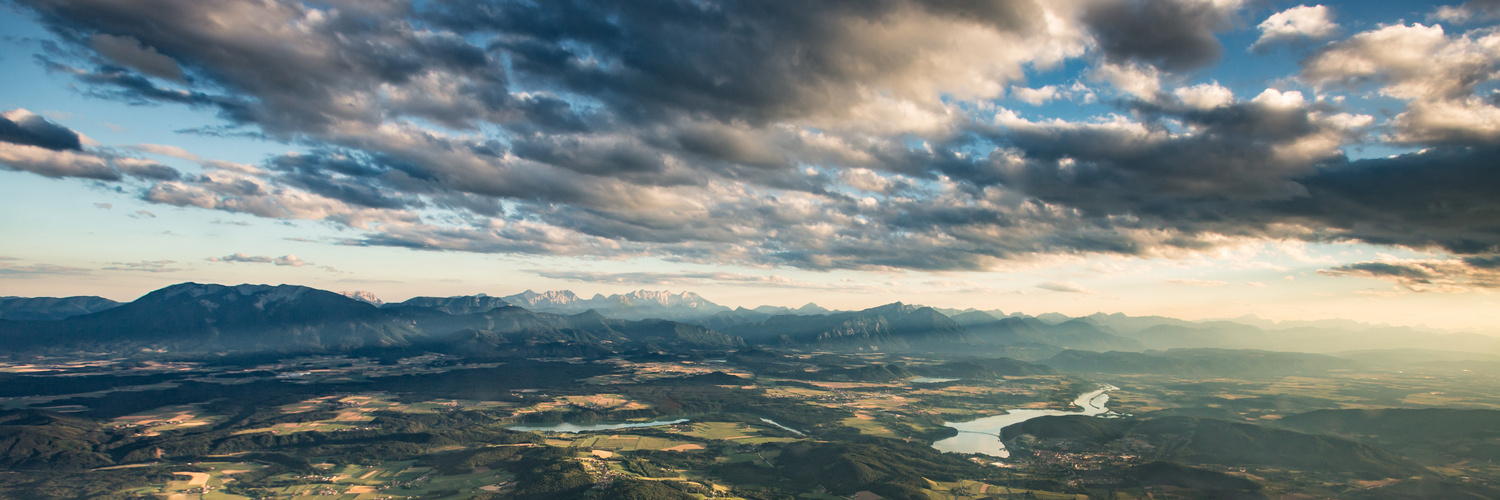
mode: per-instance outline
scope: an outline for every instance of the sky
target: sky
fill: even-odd
[[[1273,320],[1345,319],[1492,332],[1500,318],[1500,1],[1284,3],[1252,0],[744,0],[540,1],[0,0],[0,296],[98,295],[125,301],[174,282],[291,283],[338,291],[367,290],[388,301],[420,296],[568,289],[586,295],[643,289],[693,291],[726,306],[782,305],[858,309],[894,302],[1031,313],[1165,315],[1194,320],[1254,315]]]

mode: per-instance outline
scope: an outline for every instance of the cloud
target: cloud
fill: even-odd
[[[123,177],[105,159],[95,155],[68,150],[55,150],[37,146],[0,142],[0,166],[15,170],[29,172],[47,177],[58,178],[70,177],[109,181],[118,181]]]
[[[1178,88],[1173,91],[1173,95],[1179,99],[1182,103],[1190,107],[1201,110],[1208,110],[1232,104],[1234,100],[1233,92],[1229,89],[1220,85],[1216,82],[1202,83],[1191,86]]]
[[[118,181],[128,176],[146,180],[173,180],[180,177],[181,173],[170,167],[146,160],[84,151],[82,136],[75,131],[54,123],[25,109],[19,108],[0,114],[0,167],[56,178],[71,177],[107,181]]]
[[[1470,0],[1456,6],[1442,6],[1428,16],[1429,19],[1444,21],[1460,24],[1482,21],[1492,20],[1500,18],[1500,0]]]
[[[171,167],[153,161],[134,158],[114,158],[111,163],[122,173],[141,179],[160,181],[168,181],[177,180],[182,177],[182,173]]]
[[[1273,45],[1291,43],[1299,41],[1324,39],[1335,34],[1340,26],[1332,20],[1331,10],[1323,5],[1310,6],[1300,5],[1272,15],[1258,25],[1261,35],[1250,47],[1251,51],[1263,50]]]
[[[308,263],[295,256],[289,254],[275,259],[271,262],[278,266],[283,266],[300,267],[308,264]]]
[[[1166,283],[1178,285],[1201,287],[1216,287],[1227,286],[1229,282],[1214,280],[1182,279],[1168,279]]]
[[[14,259],[0,259],[0,276],[18,278],[34,278],[56,276],[75,276],[91,274],[91,270],[77,267],[46,264],[33,264],[23,265],[14,263]]]
[[[1144,215],[1151,210],[1146,206],[1172,199],[1218,198],[1225,199],[1281,199],[1303,195],[1304,190],[1290,179],[1312,172],[1318,163],[1343,156],[1339,146],[1365,122],[1360,119],[1329,114],[1306,102],[1300,92],[1269,89],[1248,102],[1222,104],[1206,110],[1195,107],[1180,109],[1142,104],[1149,120],[1135,121],[1119,115],[1087,122],[1030,121],[1011,114],[999,114],[990,138],[1015,147],[1019,161],[998,169],[1000,178],[1032,195],[1094,213],[1129,212]],[[1206,88],[1183,96],[1199,105],[1225,99]],[[1184,122],[1186,130],[1175,132],[1160,126],[1159,120],[1168,118]]]
[[[171,266],[178,262],[171,260],[159,260],[157,261],[121,262],[114,262],[111,266],[102,268],[104,270],[130,271],[156,273],[176,272],[183,269]]]
[[[804,282],[777,275],[756,275],[726,272],[626,272],[620,273],[608,272],[555,270],[529,270],[538,276],[554,279],[590,283],[607,283],[641,285],[670,285],[679,286],[702,285],[732,285],[790,287],[801,288],[818,288],[822,285]]]
[[[1101,81],[1107,82],[1117,89],[1145,101],[1154,101],[1161,89],[1161,75],[1159,70],[1154,66],[1142,64],[1102,64],[1094,68],[1090,74],[1091,78]]]
[[[1038,288],[1058,292],[1092,294],[1097,292],[1083,287],[1075,283],[1063,281],[1061,282],[1046,282],[1035,285]]]
[[[1039,88],[1011,87],[1011,96],[1016,99],[1034,105],[1040,105],[1059,97],[1060,93],[1057,86],[1053,85],[1049,85]]]
[[[143,152],[182,159],[192,161],[197,161],[201,158],[196,154],[190,152],[185,149],[178,146],[155,144],[137,144],[135,145],[127,146],[127,148]]]
[[[18,108],[0,114],[0,141],[23,146],[33,146],[55,151],[80,151],[82,147],[79,134],[66,127],[54,123],[25,109]]]
[[[1500,33],[1486,31],[1449,37],[1440,25],[1398,24],[1360,33],[1329,46],[1301,62],[1303,79],[1320,86],[1354,87],[1373,83],[1381,95],[1407,101],[1407,107],[1393,119],[1395,141],[1410,144],[1454,144],[1484,146],[1500,140],[1500,110],[1492,99],[1475,93],[1481,84],[1494,81],[1500,66]]]
[[[249,0],[199,1],[24,0],[66,47],[42,52],[38,60],[92,96],[138,104],[177,103],[218,111],[221,122],[195,132],[283,140],[302,149],[250,164],[219,161],[167,144],[138,144],[128,150],[197,162],[203,172],[187,174],[107,148],[50,149],[35,144],[0,143],[0,163],[48,176],[117,180],[150,203],[247,214],[269,219],[323,221],[345,230],[337,243],[427,250],[618,258],[651,256],[682,263],[811,269],[983,270],[1058,253],[1177,257],[1257,240],[1354,241],[1482,255],[1499,242],[1495,207],[1493,102],[1480,93],[1494,73],[1487,30],[1452,36],[1425,26],[1386,26],[1337,41],[1307,56],[1297,80],[1240,96],[1214,81],[1188,85],[1184,75],[1221,57],[1217,35],[1233,27],[1249,2],[1213,0],[1046,2],[965,2],[882,0],[870,3],[761,1],[319,3]],[[1058,119],[1026,117],[1002,106],[1007,94],[1017,103],[1072,99],[1106,108],[1093,116]],[[1388,123],[1339,104],[1329,92],[1370,89],[1409,104]],[[1306,9],[1283,12],[1262,31],[1265,36],[1325,36]],[[1025,75],[1080,66],[1085,85],[1023,87]],[[1426,151],[1394,157],[1350,161],[1346,147],[1392,143]],[[606,274],[578,279],[685,280],[707,276]],[[235,29],[206,29],[200,19],[236,19]]]
[[[221,257],[211,257],[206,260],[213,262],[244,263],[267,263],[280,266],[300,267],[311,264],[295,256],[290,254],[279,257],[259,256],[254,256],[239,252]]]
[[[1085,12],[1083,19],[1093,30],[1100,48],[1108,59],[1120,63],[1132,61],[1150,64],[1171,71],[1189,70],[1214,62],[1221,56],[1222,48],[1214,32],[1229,29],[1242,1],[1156,0],[1105,0],[1093,3]]]
[[[1500,258],[1495,256],[1487,256],[1462,259],[1391,259],[1351,264],[1323,270],[1318,273],[1330,276],[1350,276],[1379,279],[1394,282],[1403,289],[1413,292],[1434,292],[1459,293],[1500,288],[1500,268],[1494,265]]]
[[[103,34],[98,34],[91,37],[91,47],[111,61],[140,71],[149,75],[179,81],[183,80],[182,70],[175,61],[157,52],[154,48],[143,46],[139,40],[129,36],[119,37]]]

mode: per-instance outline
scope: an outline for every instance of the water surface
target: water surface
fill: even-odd
[[[924,377],[916,377],[908,380],[908,381],[914,383],[939,383],[956,381],[961,380],[956,378],[946,378]]]
[[[759,418],[764,422],[784,430],[791,432],[800,436],[806,436],[803,432],[790,428],[772,420],[765,418]]]
[[[1009,455],[999,436],[1004,427],[1042,416],[1078,415],[1095,416],[1106,414],[1108,410],[1105,406],[1109,398],[1106,392],[1118,388],[1106,385],[1095,391],[1082,394],[1074,401],[1074,405],[1080,407],[1082,411],[1063,411],[1047,409],[1022,409],[1010,410],[1007,414],[981,418],[972,421],[959,423],[945,422],[943,425],[957,429],[960,433],[955,436],[934,442],[933,447],[939,451],[961,453],[978,453],[1007,459]]]
[[[678,424],[688,422],[688,418],[666,421],[635,422],[623,423],[607,423],[584,425],[578,425],[566,423],[526,425],[508,427],[508,429],[518,431],[566,432],[570,433],[591,432],[635,428],[653,427]]]

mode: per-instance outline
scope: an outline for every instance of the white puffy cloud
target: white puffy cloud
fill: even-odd
[[[1106,63],[1095,67],[1090,76],[1097,80],[1106,82],[1121,91],[1147,101],[1154,101],[1161,89],[1161,73],[1154,66],[1138,64],[1118,64]]]
[[[1054,85],[1048,85],[1039,88],[1017,87],[1012,87],[1010,93],[1013,98],[1034,105],[1039,105],[1058,98],[1060,95],[1058,87]]]
[[[1318,40],[1330,37],[1338,31],[1339,27],[1333,20],[1330,9],[1323,5],[1309,6],[1301,5],[1273,14],[1257,26],[1262,35],[1250,46],[1251,50],[1262,49],[1275,44],[1287,43],[1302,40]]]
[[[1231,90],[1218,84],[1218,82],[1202,83],[1191,86],[1177,88],[1172,93],[1185,104],[1191,107],[1204,110],[1213,109],[1233,103],[1234,96]]]
[[[1500,64],[1500,32],[1484,31],[1452,37],[1447,35],[1442,27],[1414,24],[1388,26],[1358,34],[1331,46],[1303,62],[1302,78],[1321,86],[1375,84],[1382,95],[1407,101],[1407,108],[1392,120],[1395,130],[1393,139],[1400,142],[1476,144],[1500,139],[1500,111],[1489,96],[1476,95],[1476,88],[1482,83],[1495,81]]]

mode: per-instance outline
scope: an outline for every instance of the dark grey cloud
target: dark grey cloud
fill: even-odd
[[[1412,265],[1407,265],[1376,262],[1367,262],[1341,266],[1327,270],[1333,274],[1366,274],[1370,276],[1396,278],[1400,280],[1427,284],[1434,275],[1424,267]]]
[[[1493,270],[1500,270],[1500,256],[1490,256],[1486,257],[1469,257],[1462,259],[1465,263],[1475,268]]]
[[[117,158],[113,163],[122,173],[145,180],[164,181],[174,181],[183,177],[182,173],[174,168],[154,162],[131,159],[121,159]]]
[[[75,131],[52,122],[40,116],[24,110],[12,110],[0,115],[0,141],[24,145],[36,146],[56,151],[72,150],[79,152],[82,148],[80,137]]]
[[[293,154],[276,157],[270,161],[270,168],[284,173],[277,178],[280,182],[326,197],[369,208],[388,209],[418,208],[425,205],[418,199],[390,189],[380,178],[389,174],[390,169],[383,169],[376,162],[356,152],[315,151],[309,154]]]
[[[26,172],[54,178],[76,178],[106,181],[118,181],[123,178],[119,170],[111,165],[110,158],[83,151],[81,137],[77,132],[49,121],[24,109],[16,109],[0,114],[0,168]]]
[[[1395,245],[1419,248],[1436,247],[1458,254],[1473,255],[1500,251],[1500,171],[1493,167],[1500,163],[1500,148],[1436,147],[1425,151],[1389,158],[1369,159],[1330,165],[1297,180],[1309,190],[1309,196],[1266,206],[1277,219],[1293,221],[1303,220],[1337,230],[1333,235],[1374,244]]]
[[[1492,255],[1487,257],[1459,259],[1420,259],[1355,263],[1319,271],[1321,274],[1338,277],[1362,277],[1390,281],[1409,292],[1462,292],[1500,288],[1500,268],[1484,265],[1498,258]]]
[[[226,93],[218,94],[197,89],[180,89],[154,84],[130,69],[103,67],[83,72],[85,81],[145,100],[216,106],[233,122],[256,125],[276,135],[317,134],[344,122],[379,123],[387,112],[416,115],[443,124],[466,127],[481,118],[504,111],[507,100],[504,70],[484,51],[452,33],[419,31],[398,15],[408,8],[386,10],[355,7],[319,10],[293,2],[154,0],[143,2],[112,0],[28,0],[19,2],[35,10],[56,34],[87,47],[100,35],[115,41],[129,39],[176,63],[190,76],[207,80]],[[235,19],[236,29],[219,29],[222,19]]]
[[[1317,164],[1343,158],[1336,146],[1354,132],[1323,116],[1328,110],[1296,100],[1284,100],[1285,95],[1271,91],[1256,100],[1206,110],[1142,103],[1136,108],[1144,120],[1133,122],[1051,124],[1014,119],[1002,120],[999,128],[986,131],[995,142],[1015,149],[1023,161],[976,171],[975,183],[1003,183],[1046,200],[1085,210],[1090,215],[1159,213],[1170,218],[1185,200],[1264,200],[1305,196],[1305,190],[1291,179],[1312,172]],[[1171,131],[1162,122],[1170,118],[1196,130],[1192,134]],[[964,172],[952,171],[950,175],[968,177]]]
[[[907,76],[925,55],[919,50],[862,53],[860,33],[850,23],[877,23],[901,16],[929,15],[960,24],[978,24],[997,31],[1024,33],[1045,22],[1040,9],[1030,0],[1003,2],[908,1],[902,0],[803,2],[788,0],[697,2],[658,0],[626,3],[586,0],[498,3],[452,2],[438,5],[427,17],[433,22],[457,31],[503,33],[494,46],[507,52],[518,71],[609,103],[619,114],[635,118],[673,112],[707,114],[721,120],[740,119],[756,123],[846,108],[860,96],[850,90],[862,83]]]
[[[140,42],[132,37],[118,37],[100,33],[91,38],[91,46],[100,54],[114,62],[137,70],[146,74],[172,80],[183,80],[182,70],[175,61],[159,53],[154,48],[142,46]]]
[[[1223,49],[1214,32],[1231,28],[1234,12],[1225,10],[1214,2],[1187,0],[1106,0],[1087,7],[1083,19],[1093,31],[1106,57],[1120,62],[1135,61],[1151,64],[1170,71],[1194,69],[1218,61]]]

